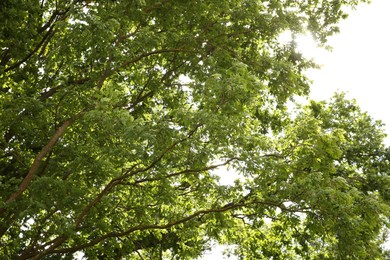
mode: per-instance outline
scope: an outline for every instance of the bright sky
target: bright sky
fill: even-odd
[[[309,41],[305,41],[300,44],[302,51],[316,60],[322,66],[321,70],[312,70],[308,72],[308,76],[314,81],[312,87],[311,98],[318,100],[327,100],[337,91],[347,92],[347,98],[355,98],[362,109],[367,112],[376,119],[379,119],[386,124],[386,131],[390,136],[390,28],[390,16],[388,13],[390,9],[390,0],[372,0],[371,4],[361,4],[356,10],[352,11],[348,19],[340,22],[340,33],[331,38],[328,43],[333,47],[333,51],[319,50]],[[222,256],[222,247],[217,247],[214,251],[204,256],[201,260],[207,260],[238,259],[234,257],[227,258]],[[390,146],[390,137],[386,140]]]
[[[309,71],[308,76],[314,80],[311,96],[314,99],[329,99],[335,91],[344,91],[348,93],[347,97],[356,99],[361,108],[366,111],[376,119],[380,119],[387,125],[386,130],[390,136],[390,68],[389,64],[390,60],[390,16],[387,14],[390,9],[390,0],[373,0],[371,4],[365,4],[358,6],[357,10],[353,11],[347,20],[342,21],[340,24],[341,33],[330,39],[329,45],[333,47],[333,52],[309,50],[314,56],[318,63],[322,64],[322,69]],[[389,136],[386,141],[389,146],[390,143]]]

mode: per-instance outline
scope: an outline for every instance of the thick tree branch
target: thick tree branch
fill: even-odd
[[[12,194],[7,198],[6,203],[12,202],[21,196],[26,189],[27,189],[33,178],[38,171],[41,165],[43,160],[46,156],[51,151],[58,141],[64,134],[67,128],[73,123],[76,118],[72,118],[74,119],[69,119],[63,122],[57,129],[54,134],[49,141],[36,156],[27,174],[19,186],[18,190]],[[80,112],[77,117],[81,116]]]
[[[72,122],[73,121],[69,119],[62,123],[62,125],[56,130],[54,134],[49,141],[46,146],[43,147],[34,160],[33,164],[32,164],[28,173],[21,183],[17,191],[9,196],[6,202],[9,203],[15,200],[20,197],[25,190],[26,190],[39,168],[42,162],[45,157],[53,148],[59,139],[65,132],[66,130]]]

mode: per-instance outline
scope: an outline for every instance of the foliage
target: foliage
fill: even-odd
[[[278,35],[289,30],[294,35],[310,30],[321,45],[337,30],[337,22],[346,16],[342,8],[358,4],[357,0],[331,1],[266,1],[244,0],[225,1],[143,0],[126,1],[36,0],[28,1],[6,0],[0,2],[0,198],[0,259],[72,259],[77,251],[89,259],[194,259],[209,248],[212,241],[236,245],[235,254],[244,259],[383,259],[386,253],[381,247],[389,216],[389,149],[382,144],[384,136],[381,125],[340,94],[330,102],[312,102],[291,115],[286,104],[296,95],[308,95],[309,82],[302,72],[316,65],[297,52],[295,42],[284,44],[278,43]],[[230,167],[240,176],[233,185],[220,185],[215,170]]]

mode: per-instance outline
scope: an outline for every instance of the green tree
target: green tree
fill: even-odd
[[[74,253],[81,252],[89,259],[194,259],[210,247],[210,241],[236,245],[235,254],[244,259],[384,259],[386,252],[381,248],[389,215],[389,149],[382,144],[384,136],[381,124],[359,110],[356,104],[337,94],[330,103],[314,102],[299,109],[294,117],[288,113],[286,103],[296,95],[308,95],[309,82],[302,72],[316,65],[297,52],[295,42],[280,44],[277,37],[287,30],[295,35],[309,30],[322,45],[337,29],[337,22],[346,16],[342,8],[358,4],[358,0],[310,1],[291,1],[223,0],[219,1],[149,0],[88,1],[74,0],[2,0],[0,6],[0,257],[7,259],[72,259]],[[214,171],[223,166],[233,168],[240,177],[233,185],[221,185]]]

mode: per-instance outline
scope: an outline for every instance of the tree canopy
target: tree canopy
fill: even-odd
[[[212,242],[234,245],[233,253],[241,259],[385,259],[387,252],[382,248],[389,220],[390,184],[389,172],[390,149],[383,144],[385,136],[382,124],[361,110],[356,103],[337,93],[331,101],[313,101],[292,111],[286,105],[297,95],[303,96],[309,93],[310,81],[304,75],[305,69],[317,66],[297,50],[296,42],[280,43],[277,37],[288,30],[293,36],[310,31],[319,44],[325,44],[328,37],[338,31],[337,22],[347,17],[345,10],[363,1],[353,0],[269,0],[222,0],[218,1],[152,0],[83,1],[79,0],[2,0],[0,7],[0,259],[73,259],[78,252],[88,259],[195,259],[211,247]],[[221,185],[216,169],[234,169],[238,177],[232,185]]]

